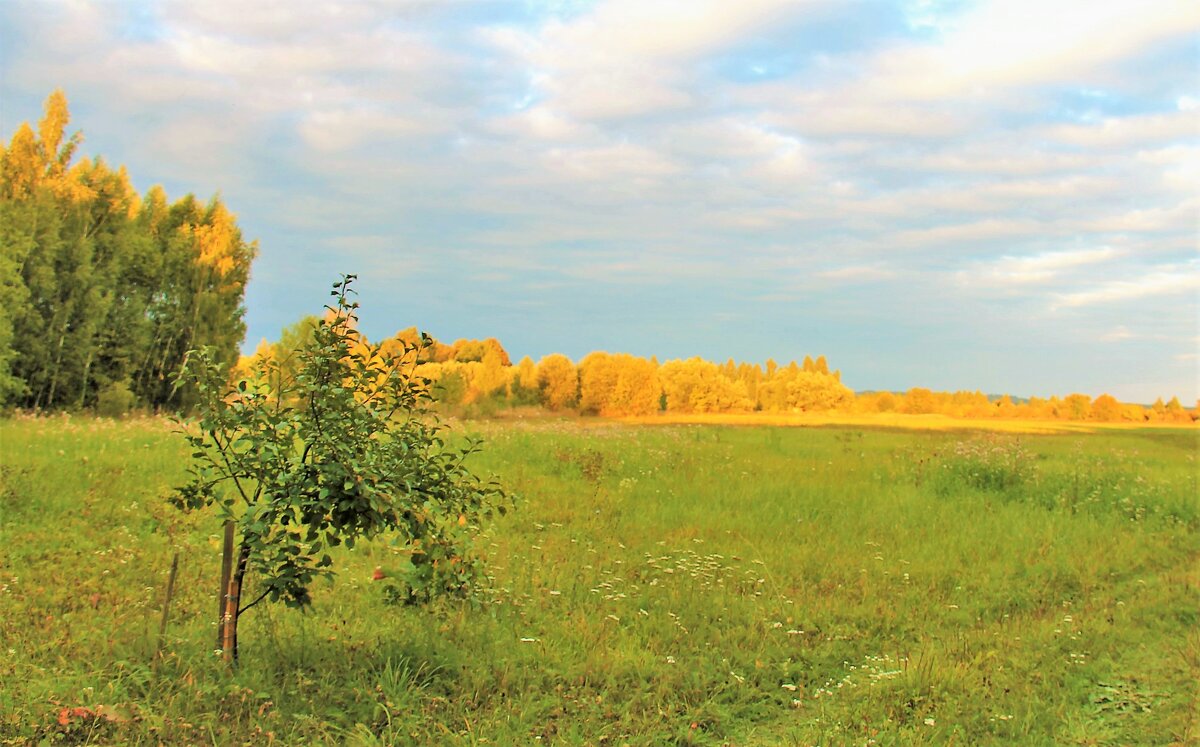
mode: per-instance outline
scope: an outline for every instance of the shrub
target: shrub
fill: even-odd
[[[96,414],[103,417],[118,418],[128,414],[135,404],[136,397],[130,389],[130,382],[126,380],[120,380],[109,383],[99,392],[95,408]]]
[[[431,409],[430,381],[414,375],[419,353],[431,340],[407,344],[399,355],[387,356],[356,334],[358,304],[350,301],[352,274],[334,285],[335,304],[298,351],[296,369],[285,377],[271,355],[262,359],[247,377],[229,386],[209,351],[192,351],[180,380],[194,385],[199,397],[196,422],[183,431],[193,450],[190,481],[175,492],[173,502],[184,510],[215,506],[225,522],[219,645],[228,661],[237,659],[237,618],[264,599],[304,608],[311,602],[309,588],[314,577],[334,575],[329,548],[386,535],[409,549],[413,568],[399,596],[415,601],[469,590],[475,564],[468,560],[470,540],[493,510],[503,513],[506,496],[497,484],[480,480],[467,469],[464,459],[478,447],[477,442],[457,451],[446,444],[441,423]],[[255,579],[257,597],[246,605],[241,602],[249,579]]]

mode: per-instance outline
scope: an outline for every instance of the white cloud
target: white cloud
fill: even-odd
[[[542,99],[559,114],[574,119],[603,121],[695,107],[701,100],[689,87],[694,75],[687,62],[742,40],[752,31],[766,27],[782,17],[804,13],[810,8],[828,4],[816,2],[798,3],[785,0],[746,0],[736,3],[707,0],[686,3],[632,0],[617,0],[596,5],[591,11],[566,22],[552,20],[531,33],[499,28],[487,36],[498,48],[514,56],[531,71],[532,85]]]
[[[1068,81],[1098,81],[1108,66],[1165,39],[1184,38],[1200,29],[1200,6],[1187,0],[1169,0],[1149,4],[1136,0],[1108,0],[1098,3],[1087,0],[1059,0],[1049,3],[1038,0],[990,0],[965,13],[954,28],[943,35],[938,45],[902,47],[884,51],[877,60],[876,76],[871,76],[866,86],[874,92],[892,97],[933,100],[951,96],[979,96],[994,87],[1010,88]]]
[[[591,12],[565,23],[553,20],[539,31],[543,52],[554,67],[585,67],[591,63],[627,59],[650,60],[690,59],[735,43],[753,31],[768,26],[784,17],[825,3],[784,0],[746,0],[737,3],[703,0],[682,4],[668,0],[614,0],[596,5]]]
[[[1154,144],[1176,142],[1180,140],[1193,138],[1197,132],[1198,119],[1195,115],[1186,111],[1161,114],[1128,115],[1119,117],[1105,117],[1095,122],[1080,124],[1061,124],[1039,128],[1038,135],[1062,144],[1089,149],[1138,147],[1145,148]]]
[[[806,94],[793,98],[791,104],[794,108],[792,113],[772,117],[778,124],[815,138],[855,138],[867,136],[890,139],[935,140],[965,135],[975,122],[962,111],[944,107],[932,107],[904,102],[880,100],[856,100],[844,96],[835,90],[821,94]]]
[[[1200,266],[1193,262],[1185,265],[1157,269],[1130,280],[1118,280],[1105,282],[1087,290],[1061,294],[1057,298],[1054,308],[1074,308],[1154,297],[1191,293],[1194,304],[1200,285]]]
[[[1094,249],[1049,252],[1028,256],[1005,256],[994,261],[981,263],[968,272],[961,273],[961,279],[997,285],[1015,286],[1044,283],[1059,277],[1063,271],[1106,262],[1121,256],[1121,252],[1111,247],[1102,247]]]
[[[621,143],[608,146],[572,149],[555,148],[545,152],[541,161],[551,171],[584,181],[608,181],[613,179],[650,178],[662,177],[676,172],[679,167],[661,154],[650,148],[629,143]]]
[[[558,114],[546,106],[536,105],[512,115],[499,117],[488,122],[486,126],[490,131],[519,138],[531,138],[538,141],[563,141],[586,137],[588,127]]]
[[[898,247],[927,249],[948,244],[957,246],[966,251],[983,244],[990,243],[1002,239],[1007,240],[1045,234],[1047,226],[1036,221],[1018,218],[988,218],[969,222],[898,231],[893,236],[893,244]]]
[[[1079,230],[1091,232],[1113,232],[1150,234],[1164,232],[1194,232],[1200,213],[1200,196],[1173,205],[1130,210],[1126,212],[1079,221],[1076,226]]]
[[[393,142],[399,139],[441,132],[447,127],[447,119],[442,112],[425,110],[423,117],[416,112],[408,115],[403,115],[368,107],[315,109],[306,113],[298,125],[298,132],[309,146],[324,152],[352,149],[365,144],[377,145],[381,142]]]
[[[1100,337],[1100,340],[1106,342],[1120,342],[1132,339],[1136,339],[1137,335],[1132,332],[1124,325],[1120,325]]]
[[[710,118],[694,118],[665,125],[662,130],[663,138],[674,153],[700,161],[735,161],[768,158],[786,154],[804,146],[796,137],[775,130],[765,124],[748,117],[722,116]]]
[[[295,3],[288,0],[259,0],[253,3],[245,3],[240,0],[207,0],[203,2],[192,2],[188,0],[169,0],[160,6],[165,21],[172,26],[196,29],[207,33],[233,37],[250,37],[262,40],[284,40],[297,36],[316,32],[331,33],[342,29],[361,27],[378,21],[379,4],[334,2]]]
[[[1036,147],[1030,147],[1026,138],[1014,139],[1014,133],[1009,132],[1000,137],[990,138],[978,135],[944,148],[927,151],[904,150],[879,153],[879,164],[894,170],[927,175],[1006,177],[1029,177],[1058,174],[1071,174],[1092,169],[1101,163],[1100,159],[1088,152],[1056,152]],[[1014,142],[1021,142],[1024,147],[1014,148]]]
[[[831,281],[848,283],[880,281],[893,278],[896,274],[893,270],[877,265],[851,265],[821,272],[817,274],[820,278]]]

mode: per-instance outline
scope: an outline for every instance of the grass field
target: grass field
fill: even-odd
[[[0,744],[643,744],[822,745],[1197,744],[1200,734],[1200,501],[1197,429],[1031,434],[873,428],[599,424],[549,420],[463,423],[488,439],[477,468],[496,473],[521,498],[481,543],[493,580],[476,601],[419,609],[386,605],[371,571],[398,571],[402,557],[381,544],[339,554],[337,583],[317,585],[308,614],[263,605],[243,621],[241,667],[232,675],[214,654],[218,526],[212,515],[182,515],[164,502],[169,487],[183,479],[185,450],[164,422],[53,418],[0,420]],[[153,667],[166,576],[177,549],[180,575],[160,659]]]

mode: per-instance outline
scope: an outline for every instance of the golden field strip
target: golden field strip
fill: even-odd
[[[868,413],[754,413],[686,414],[666,412],[651,416],[616,418],[620,423],[646,425],[661,425],[676,424],[797,427],[834,426],[875,427],[928,431],[946,431],[973,430],[1003,433],[1048,434],[1088,433],[1111,430],[1164,429],[1196,430],[1197,424],[1063,421],[982,418],[956,418],[940,414]]]

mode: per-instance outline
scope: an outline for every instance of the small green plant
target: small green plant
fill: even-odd
[[[334,284],[332,305],[285,375],[278,362],[267,359],[246,379],[229,385],[209,351],[193,351],[179,380],[199,392],[195,423],[180,423],[192,451],[191,480],[175,491],[172,501],[185,511],[215,505],[226,522],[221,587],[220,647],[227,661],[236,661],[239,615],[265,599],[303,608],[311,603],[310,586],[315,577],[334,575],[329,548],[386,535],[409,550],[413,566],[406,598],[414,601],[469,589],[475,564],[467,559],[470,538],[493,511],[503,513],[507,496],[496,483],[479,479],[468,470],[464,460],[479,447],[477,441],[455,450],[443,438],[444,427],[431,410],[430,382],[414,374],[418,355],[429,339],[407,346],[401,355],[388,358],[355,331],[358,303],[351,301],[353,274]],[[241,602],[252,575],[257,596],[245,605]]]
[[[955,443],[945,452],[940,455],[940,469],[937,486],[940,493],[950,493],[964,486],[981,491],[998,493],[1014,498],[1024,486],[1036,478],[1037,472],[1034,456],[1026,450],[1019,439],[1004,438],[988,434]]]
[[[103,417],[118,418],[127,415],[134,406],[136,398],[130,388],[128,380],[118,380],[110,383],[101,390],[97,398],[95,413]]]

